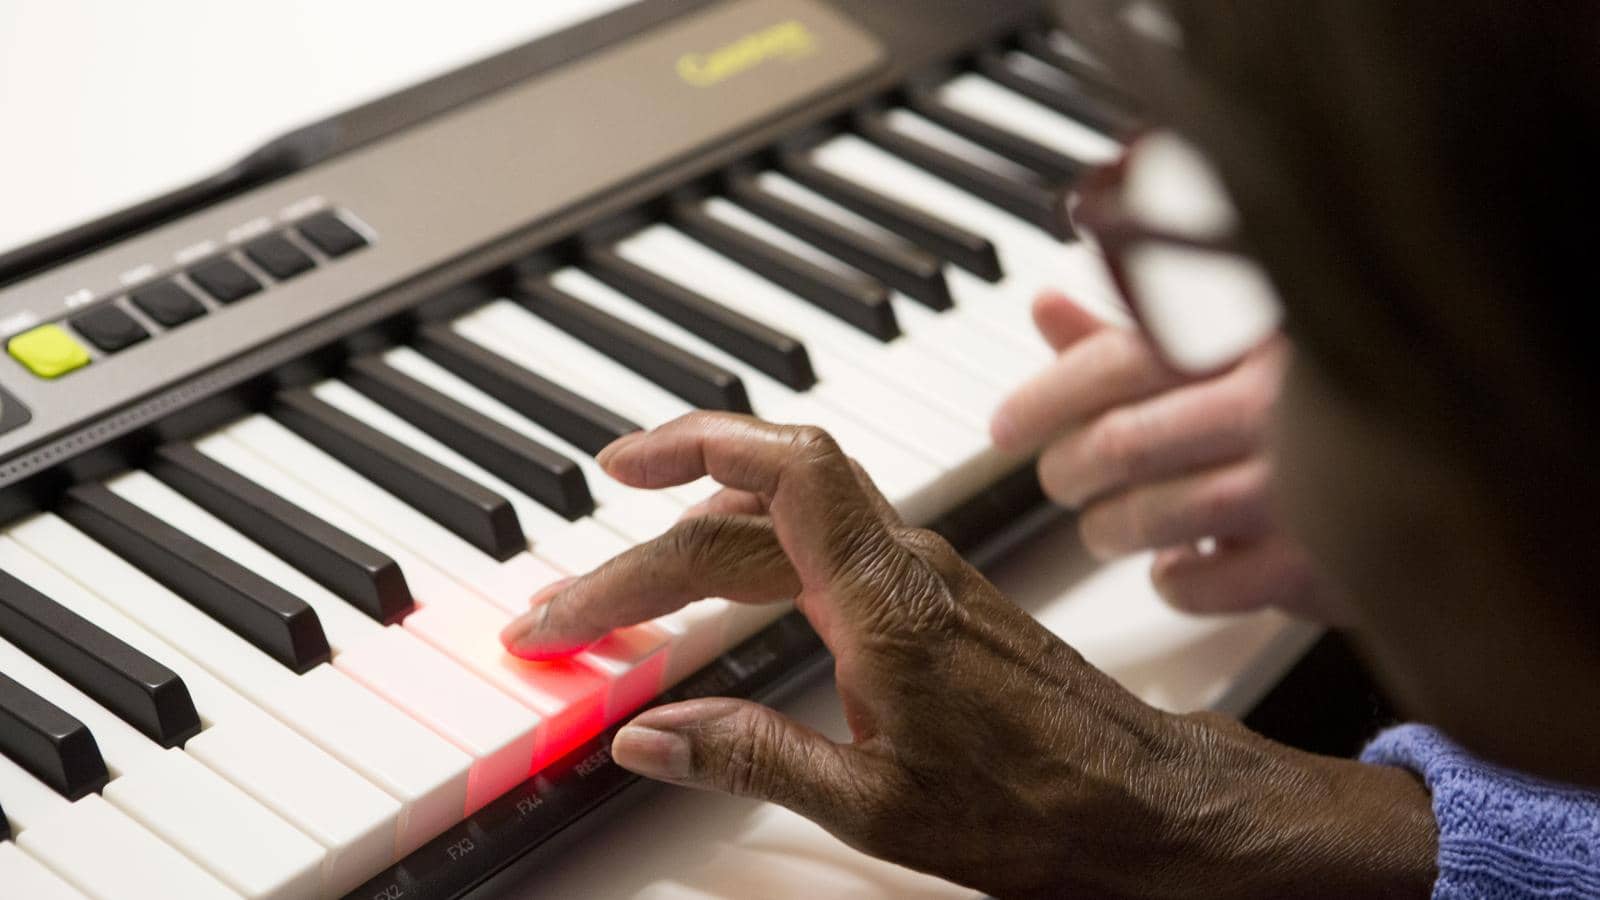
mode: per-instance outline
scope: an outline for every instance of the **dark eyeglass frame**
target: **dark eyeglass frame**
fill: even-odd
[[[1141,223],[1124,203],[1129,166],[1148,132],[1132,138],[1114,161],[1089,171],[1078,184],[1076,202],[1071,208],[1072,221],[1076,228],[1091,235],[1099,246],[1113,282],[1140,331],[1155,350],[1162,363],[1175,373],[1187,378],[1201,378],[1231,369],[1254,348],[1245,349],[1238,356],[1207,370],[1196,371],[1177,363],[1175,355],[1157,330],[1151,326],[1145,299],[1130,276],[1127,260],[1133,249],[1141,245],[1166,244],[1193,250],[1252,258],[1243,244],[1234,237],[1200,238]]]

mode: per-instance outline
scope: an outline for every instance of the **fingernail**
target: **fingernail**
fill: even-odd
[[[670,781],[684,781],[690,778],[692,761],[690,745],[687,739],[678,734],[637,725],[628,725],[618,731],[613,741],[612,750],[613,759],[624,768],[646,777]]]
[[[500,639],[504,647],[515,654],[521,656],[518,650],[524,648],[529,636],[537,629],[537,618],[531,614],[526,614],[514,620],[502,629]]]
[[[597,454],[596,460],[605,468],[611,459],[625,447],[644,437],[647,432],[635,431],[620,437],[604,448]]]
[[[519,616],[503,628],[500,636],[502,644],[514,654],[525,658],[539,647],[536,640],[548,615],[549,603],[577,579],[565,578],[549,585],[537,592],[529,601],[530,612]]]

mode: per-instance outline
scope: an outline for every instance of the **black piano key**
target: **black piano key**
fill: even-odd
[[[1019,38],[1018,47],[1029,56],[1055,69],[1079,85],[1085,94],[1091,96],[1108,109],[1126,111],[1126,118],[1132,120],[1140,105],[1136,98],[1114,81],[1109,73],[1095,65],[1062,52],[1052,45],[1047,35],[1040,31],[1028,31]]]
[[[528,543],[511,503],[497,493],[360,422],[314,396],[309,390],[301,389],[279,393],[269,412],[276,420],[489,555],[504,561],[528,549]]]
[[[596,508],[583,473],[576,462],[505,425],[446,396],[390,366],[380,358],[368,356],[353,360],[345,376],[347,383],[470,460],[571,521],[591,514]]]
[[[918,88],[909,92],[908,103],[911,109],[937,124],[989,150],[1055,181],[1066,183],[1075,182],[1086,170],[1085,164],[1061,152],[1006,129],[994,125],[956,109],[941,100],[930,89]]]
[[[978,71],[991,80],[1098,132],[1111,136],[1121,135],[1133,126],[1133,119],[1096,99],[1079,84],[1066,85],[1050,83],[1025,75],[1018,71],[999,53],[984,53],[977,60]]]
[[[422,327],[413,343],[414,348],[446,369],[577,447],[593,456],[623,436],[642,430],[641,426],[527,369],[460,335],[443,322]]]
[[[186,443],[172,443],[159,448],[149,466],[151,473],[187,498],[280,557],[375,620],[387,625],[399,622],[414,609],[414,601],[399,565],[391,558],[230,469]]]
[[[110,778],[95,738],[83,723],[65,711],[0,673],[0,752],[70,801],[101,790]]]
[[[315,611],[303,601],[99,484],[84,484],[70,489],[58,511],[65,519],[163,585],[293,671],[303,673],[330,660],[329,644]]]
[[[749,175],[735,175],[728,180],[727,189],[729,198],[750,212],[763,218],[855,268],[933,309],[941,311],[952,308],[953,302],[940,258],[919,248],[883,241],[843,225],[763,188],[757,178]]]
[[[588,255],[590,272],[620,292],[796,391],[807,391],[817,383],[806,348],[799,340],[734,311],[625,259],[612,248],[592,248]]]
[[[0,572],[0,635],[163,747],[178,747],[200,731],[200,720],[187,688],[176,673],[5,572]]]
[[[899,337],[901,332],[894,312],[890,292],[882,285],[867,279],[851,279],[830,271],[713,216],[698,203],[685,202],[674,205],[673,219],[680,229],[723,255],[861,331],[886,342]]]
[[[818,165],[804,152],[791,151],[781,154],[782,169],[796,180],[840,205],[986,281],[998,283],[1004,276],[996,247],[989,239],[896,200]]]
[[[856,128],[860,135],[883,149],[927,170],[934,175],[1030,223],[1061,240],[1073,238],[1074,233],[1066,211],[1066,192],[994,172],[891,127],[881,112],[868,112],[857,117]]]
[[[743,382],[737,375],[568,295],[545,279],[532,279],[521,284],[513,298],[532,313],[698,408],[754,414]]]

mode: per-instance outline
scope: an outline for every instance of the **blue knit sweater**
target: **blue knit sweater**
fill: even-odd
[[[1439,873],[1433,896],[1445,900],[1516,898],[1600,898],[1600,794],[1534,780],[1475,760],[1436,731],[1419,725],[1405,725],[1381,734],[1363,753],[1364,762],[1408,768],[1424,778],[1431,792],[1433,809],[1440,828]]]

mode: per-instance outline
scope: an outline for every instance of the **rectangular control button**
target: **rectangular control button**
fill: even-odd
[[[196,284],[221,303],[232,303],[261,291],[262,284],[231,259],[218,257],[199,264],[188,270],[187,274]]]
[[[204,315],[206,311],[203,305],[185,289],[170,281],[162,281],[129,293],[129,298],[138,308],[162,326],[171,328]]]
[[[103,352],[114,353],[147,339],[149,335],[148,331],[121,308],[111,304],[105,304],[73,317],[70,322],[76,331]]]
[[[363,247],[369,243],[362,235],[348,225],[333,212],[329,211],[314,215],[297,224],[297,231],[329,257],[336,258]]]
[[[248,258],[278,281],[286,280],[313,268],[316,264],[311,257],[280,234],[268,234],[245,244],[244,251]]]
[[[38,327],[12,338],[8,344],[8,352],[38,377],[55,378],[88,365],[90,358],[88,351],[65,330],[58,325],[51,324]]]

